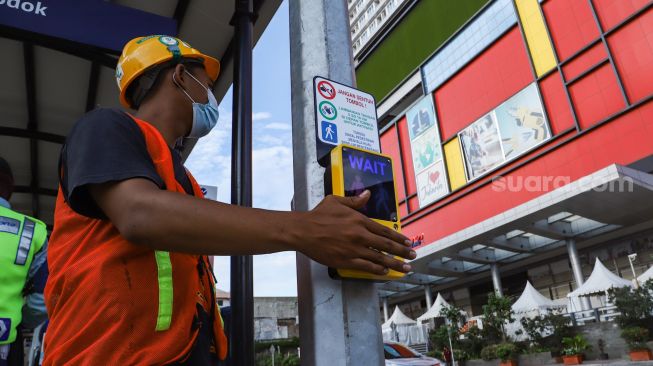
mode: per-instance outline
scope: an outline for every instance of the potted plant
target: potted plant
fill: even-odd
[[[563,348],[562,352],[563,356],[563,363],[566,365],[575,365],[582,364],[583,360],[583,352],[591,347],[582,335],[578,334],[573,337],[566,337],[562,339]]]
[[[640,361],[653,360],[651,352],[646,343],[649,337],[649,332],[647,329],[640,327],[634,326],[623,329],[621,335],[627,343],[629,349],[629,353],[631,361]]]
[[[515,358],[517,354],[517,349],[515,345],[511,343],[501,343],[496,348],[496,355],[500,360],[500,366],[517,366],[517,362]]]

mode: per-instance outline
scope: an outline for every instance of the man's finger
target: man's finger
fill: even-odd
[[[404,235],[372,220],[366,220],[366,228],[373,233],[387,238],[404,246],[410,247],[412,245],[412,241]]]
[[[363,258],[373,262],[384,267],[393,269],[396,271],[405,273],[411,271],[411,265],[406,264],[402,261],[398,260],[391,256],[375,250],[371,249],[366,249],[362,254]]]
[[[337,196],[333,196],[338,202],[346,206],[356,210],[360,209],[365,206],[370,197],[370,190],[366,190],[358,196],[351,196],[345,197]]]
[[[385,275],[388,273],[388,269],[381,265],[377,264],[365,259],[359,258],[350,260],[350,264],[347,269],[358,270],[378,275]]]
[[[409,248],[403,245],[397,243],[389,239],[379,236],[373,236],[366,242],[370,243],[370,247],[377,250],[385,252],[389,254],[396,255],[402,257],[406,259],[411,260],[416,258],[416,252]]]

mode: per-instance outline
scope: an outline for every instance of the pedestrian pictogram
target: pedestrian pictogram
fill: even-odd
[[[325,119],[330,120],[334,120],[337,116],[337,110],[335,106],[331,103],[327,101],[322,101],[324,102],[320,103],[319,108],[320,113]]]
[[[336,92],[336,90],[332,84],[325,80],[318,82],[318,87],[317,87],[319,94],[325,98],[326,99],[331,100],[335,98]]]
[[[322,137],[323,140],[329,142],[336,144],[338,143],[337,129],[337,125],[333,123],[326,121],[322,121],[321,125]]]

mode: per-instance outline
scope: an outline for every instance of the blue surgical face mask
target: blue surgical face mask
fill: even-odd
[[[218,103],[210,89],[203,85],[200,81],[187,71],[185,71],[188,75],[203,87],[206,88],[208,96],[208,103],[204,104],[195,102],[193,98],[178,84],[175,78],[175,74],[173,72],[173,81],[186,95],[192,101],[193,113],[193,121],[191,130],[187,137],[190,138],[199,138],[207,135],[214,127],[217,123],[219,118]]]

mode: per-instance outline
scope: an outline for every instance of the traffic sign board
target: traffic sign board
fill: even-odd
[[[316,75],[314,80],[315,115],[318,161],[324,164],[324,159],[336,145],[345,144],[371,151],[380,152],[380,148],[375,100],[372,95]]]

